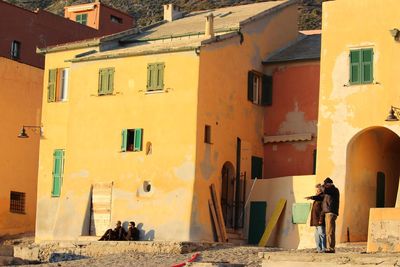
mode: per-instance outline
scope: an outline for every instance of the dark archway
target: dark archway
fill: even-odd
[[[343,226],[341,235],[341,240],[345,240],[353,242],[360,241],[367,241],[368,232],[369,212],[370,208],[381,207],[394,207],[396,202],[397,193],[399,184],[400,164],[400,137],[392,131],[383,127],[371,127],[360,132],[353,137],[348,144],[347,149],[345,190],[344,203]]]

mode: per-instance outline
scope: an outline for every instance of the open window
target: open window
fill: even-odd
[[[143,130],[144,129],[138,128],[134,129],[123,129],[122,132],[122,139],[121,150],[122,152],[133,151],[142,151]]]
[[[272,76],[265,75],[256,71],[248,71],[248,100],[255,104],[265,106],[272,106]]]
[[[67,100],[68,92],[69,72],[69,68],[59,68],[57,69],[50,69],[49,71],[48,88],[48,102],[54,102],[65,101]]]

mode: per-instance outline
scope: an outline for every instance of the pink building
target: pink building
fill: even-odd
[[[273,83],[272,104],[265,108],[264,125],[264,140],[263,178],[268,178],[298,175],[307,175],[315,173],[315,163],[316,153],[319,87],[321,34],[317,31],[301,32],[297,41],[271,55],[263,61],[265,73],[272,74]]]
[[[64,17],[79,23],[98,30],[99,35],[107,35],[126,30],[135,27],[135,22],[133,17],[126,13],[116,9],[108,6],[100,2],[100,0],[96,0],[95,2],[91,3],[68,6],[64,8]]]

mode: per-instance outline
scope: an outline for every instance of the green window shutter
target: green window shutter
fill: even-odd
[[[251,161],[251,179],[255,179],[257,176],[257,179],[262,179],[263,159],[259,157],[252,156]]]
[[[353,84],[359,84],[361,81],[361,50],[352,50],[354,51],[350,51],[350,83]]]
[[[122,137],[121,147],[121,151],[125,152],[126,150],[127,152],[127,136],[128,132],[127,129],[123,129],[121,133]]]
[[[107,78],[108,82],[107,91],[108,94],[112,94],[113,93],[114,83],[114,68],[110,68],[109,70],[108,68],[107,74]]]
[[[48,89],[48,102],[55,102],[56,96],[56,87],[57,73],[57,69],[50,69],[49,72]]]
[[[134,151],[141,151],[142,149],[142,141],[143,133],[143,129],[135,129],[134,138]]]
[[[272,105],[273,87],[273,80],[272,76],[264,75],[263,74],[262,81],[262,89],[261,104],[264,106],[270,106]]]
[[[164,85],[164,70],[165,66],[164,63],[161,63],[156,65],[156,89],[163,89]]]
[[[147,64],[147,90],[151,89],[151,78],[152,80],[151,74],[152,64]]]
[[[362,52],[362,83],[372,83],[373,81],[373,50],[371,49],[363,49]]]
[[[63,173],[64,157],[64,151],[59,149],[58,149],[54,151],[53,156],[53,181],[52,196],[55,197],[59,197],[61,192],[62,178]]]
[[[249,71],[248,74],[248,90],[247,99],[252,102],[253,100],[253,89],[254,77],[254,73],[251,71]]]

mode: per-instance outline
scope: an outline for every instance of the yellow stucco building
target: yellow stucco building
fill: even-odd
[[[340,209],[337,228],[337,237],[339,242],[347,242],[366,241],[369,230],[368,250],[387,249],[394,246],[400,235],[398,231],[400,223],[395,219],[400,209],[372,209],[370,208],[397,207],[398,191],[400,168],[400,131],[399,112],[392,114],[391,120],[385,121],[392,106],[400,106],[400,93],[397,77],[399,71],[397,61],[400,49],[399,36],[399,22],[396,10],[400,7],[400,3],[395,0],[338,0],[323,3],[321,69],[319,111],[317,176],[320,181],[329,175],[341,192]],[[383,240],[387,244],[377,244]],[[393,240],[387,236],[396,237]]]
[[[208,202],[210,195],[209,185],[215,184],[223,205],[225,220],[228,228],[237,228],[243,236],[249,220],[237,206],[234,212],[222,202],[232,196],[222,182],[234,180],[243,186],[235,193],[244,201],[244,184],[251,185],[250,179],[252,156],[263,157],[263,105],[268,101],[268,83],[264,81],[262,61],[271,52],[296,39],[297,35],[297,1],[284,0],[218,9],[211,12],[196,12],[185,15],[171,5],[164,6],[165,21],[140,30],[135,29],[98,39],[41,49],[46,55],[42,120],[45,136],[40,143],[39,173],[36,230],[36,241],[51,240],[73,240],[85,235],[99,235],[117,220],[126,221],[134,220],[141,231],[141,240],[214,240]]]

